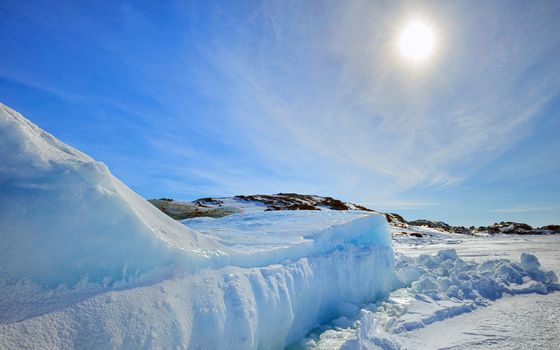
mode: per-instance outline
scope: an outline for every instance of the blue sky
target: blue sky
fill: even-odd
[[[60,139],[106,163],[115,175],[145,197],[171,197],[180,199],[258,193],[295,192],[329,195],[383,210],[397,211],[409,219],[426,218],[443,220],[453,224],[480,225],[503,220],[523,221],[535,225],[560,222],[560,15],[559,1],[198,1],[79,1],[0,2],[0,100]],[[412,65],[401,58],[396,49],[397,34],[408,21],[419,17],[434,26],[438,40],[437,52],[423,65]]]

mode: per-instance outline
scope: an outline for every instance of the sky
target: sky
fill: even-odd
[[[560,2],[554,1],[179,1],[0,1],[0,100],[63,141],[106,163],[114,174],[146,198],[168,197],[186,200],[209,196],[288,192],[327,195],[381,210],[401,213],[406,219],[429,218],[457,225],[485,225],[504,220],[523,222],[536,226],[560,222]],[[428,23],[437,37],[436,50],[423,64],[413,64],[402,57],[397,47],[399,33],[414,19]]]

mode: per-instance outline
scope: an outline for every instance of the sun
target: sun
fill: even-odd
[[[404,27],[400,34],[398,45],[401,55],[411,61],[417,63],[425,61],[433,54],[436,44],[436,37],[434,31],[431,26],[421,21],[413,21]]]

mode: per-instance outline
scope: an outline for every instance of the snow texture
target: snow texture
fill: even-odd
[[[352,309],[352,305],[375,301],[388,294],[395,284],[394,261],[388,227],[382,215],[357,213],[251,213],[197,225],[203,232],[198,232],[170,219],[111,175],[105,165],[59,141],[4,105],[0,105],[0,240],[0,349],[154,349],[279,349],[302,338],[312,328]]]
[[[0,105],[0,215],[2,244],[0,248],[0,276],[9,281],[30,279],[42,285],[53,287],[63,283],[70,287],[86,279],[91,282],[109,282],[133,277],[158,267],[166,267],[180,260],[191,266],[207,265],[209,260],[217,255],[225,254],[218,243],[214,242],[168,218],[110,174],[106,166],[56,139],[4,105]]]
[[[387,232],[387,225],[383,216],[359,211],[287,211],[261,212],[254,211],[249,213],[237,214],[217,219],[209,218],[200,218],[184,220],[184,224],[215,240],[230,250],[234,255],[231,259],[231,265],[250,267],[261,266],[284,261],[322,254],[326,254],[334,250],[342,250],[349,246],[367,247],[374,245],[391,249],[391,239]]]
[[[536,256],[522,252],[519,263],[504,259],[488,260],[482,263],[467,262],[459,258],[454,249],[444,249],[433,255],[422,254],[416,258],[401,255],[396,263],[396,272],[403,287],[395,290],[387,300],[363,307],[353,321],[347,320],[343,326],[335,324],[325,327],[320,335],[314,334],[301,342],[303,349],[402,349],[398,335],[404,332],[410,332],[474,310],[487,305],[505,295],[514,295],[534,293],[545,294],[560,290],[556,273],[542,269]]]

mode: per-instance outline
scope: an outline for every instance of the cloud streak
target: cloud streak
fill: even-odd
[[[459,6],[427,6],[424,17],[433,18],[444,38],[441,50],[431,65],[414,70],[396,57],[392,45],[399,21],[406,20],[406,4],[393,5],[357,1],[350,4],[329,3],[326,9],[313,4],[280,6],[268,2],[253,17],[259,18],[262,10],[266,17],[261,29],[274,33],[269,37],[265,36],[254,45],[242,46],[249,40],[241,29],[237,38],[240,49],[233,52],[209,51],[209,60],[238,85],[234,111],[248,138],[270,163],[302,164],[311,155],[327,163],[354,168],[384,182],[393,192],[417,186],[446,186],[461,182],[472,170],[488,163],[528,134],[540,112],[559,92],[560,64],[555,64],[544,71],[535,68],[555,45],[536,38],[542,34],[539,22],[545,14],[546,7],[528,6],[532,21],[525,23],[525,17],[510,16],[497,23],[485,4],[464,14]]]
[[[547,206],[543,207],[537,206],[522,206],[518,207],[505,209],[495,209],[491,210],[491,212],[498,213],[517,213],[532,212],[551,211],[555,211],[560,210],[560,206]]]

